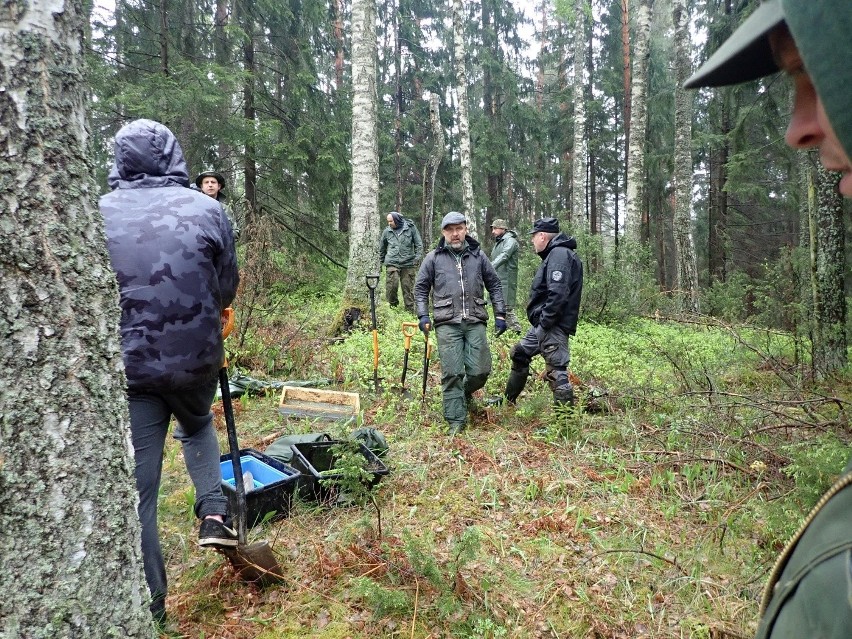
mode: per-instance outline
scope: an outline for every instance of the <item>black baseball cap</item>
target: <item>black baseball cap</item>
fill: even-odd
[[[715,87],[741,83],[777,72],[779,68],[773,57],[768,37],[771,31],[784,22],[785,16],[781,0],[765,0],[719,48],[684,84],[684,88]]]
[[[560,232],[558,219],[552,217],[548,217],[535,220],[532,231],[529,232],[530,235],[540,232],[554,233],[558,233]]]

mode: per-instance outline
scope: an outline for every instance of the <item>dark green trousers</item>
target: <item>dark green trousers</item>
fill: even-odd
[[[450,425],[464,424],[467,414],[467,397],[484,386],[491,371],[492,360],[487,340],[485,323],[462,321],[462,324],[443,324],[436,327],[439,354],[442,371],[443,415]]]

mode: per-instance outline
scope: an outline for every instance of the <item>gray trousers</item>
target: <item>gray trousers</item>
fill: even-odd
[[[511,350],[512,371],[525,380],[529,372],[529,367],[532,357],[541,353],[546,365],[546,374],[547,380],[556,401],[567,400],[573,390],[569,380],[567,369],[570,362],[570,353],[568,336],[560,327],[553,327],[549,331],[533,326]]]
[[[157,504],[161,479],[165,441],[172,415],[178,422],[172,436],[181,442],[184,460],[196,492],[195,515],[201,519],[208,515],[226,515],[228,502],[221,489],[220,451],[210,409],[216,392],[216,378],[192,390],[165,394],[128,392],[132,440],[134,450],[136,483],[140,498],[139,509],[142,531],[142,551],[145,576],[151,596],[150,608],[156,620],[164,616],[167,585],[165,566],[158,533]]]
[[[439,354],[442,372],[442,394],[444,418],[451,425],[460,425],[465,423],[467,414],[467,398],[484,386],[491,371],[492,364],[491,355],[487,340],[485,323],[462,321],[461,324],[442,324],[436,327]]]

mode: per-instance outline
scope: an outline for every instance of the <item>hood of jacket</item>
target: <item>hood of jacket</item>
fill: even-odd
[[[577,245],[576,239],[572,236],[567,236],[563,233],[560,233],[552,239],[545,248],[539,254],[539,255],[543,261],[553,248],[561,246],[576,251]]]
[[[849,0],[823,0],[817,1],[795,0],[782,0],[785,19],[809,74],[822,101],[830,122],[847,155],[852,159],[852,107],[849,90],[852,82],[852,11],[849,7]]]
[[[138,119],[124,126],[116,133],[114,144],[115,160],[108,177],[108,184],[113,189],[146,188],[172,186],[189,187],[189,175],[183,153],[179,143],[173,133],[165,126],[152,120]]]

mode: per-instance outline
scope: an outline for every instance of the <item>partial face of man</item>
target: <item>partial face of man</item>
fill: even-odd
[[[785,138],[788,145],[798,149],[818,148],[820,161],[827,170],[842,172],[842,176],[839,187],[840,194],[852,198],[852,162],[837,137],[829,121],[820,98],[804,65],[794,41],[786,27],[779,27],[770,34],[770,42],[775,59],[780,67],[791,79],[794,85],[794,99],[793,110]]]
[[[492,235],[495,239],[500,237],[504,234],[506,229],[501,228],[497,227],[492,227]]]
[[[447,245],[456,250],[460,249],[463,245],[467,229],[467,225],[463,223],[457,224],[449,224],[442,229],[441,231]]]
[[[388,214],[386,218],[388,225],[392,228],[396,228],[396,225],[393,219],[393,215]]]
[[[550,238],[550,234],[543,232],[537,232],[533,234],[531,239],[536,253],[540,253],[548,245]]]
[[[218,194],[221,189],[220,185],[218,181],[215,177],[208,177],[203,178],[201,182],[201,190],[206,194],[211,197],[216,198]]]

